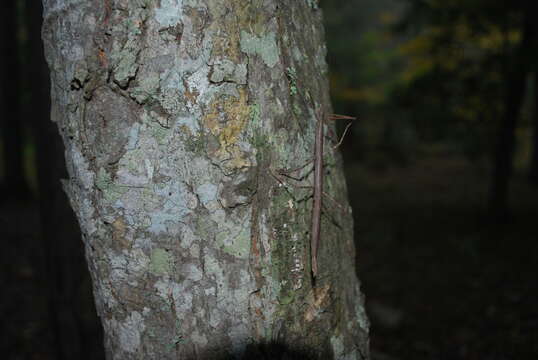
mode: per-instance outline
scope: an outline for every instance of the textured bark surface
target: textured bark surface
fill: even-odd
[[[62,142],[54,125],[50,120],[49,76],[43,53],[43,47],[41,39],[42,12],[41,3],[25,7],[25,16],[28,35],[28,76],[32,84],[29,94],[32,107],[28,109],[28,118],[32,120],[36,149],[39,198],[39,208],[42,232],[41,236],[44,264],[40,272],[44,286],[47,290],[49,318],[50,323],[49,328],[54,345],[56,359],[89,359],[81,350],[83,341],[80,335],[85,330],[77,318],[76,297],[78,286],[87,276],[82,248],[79,243],[80,233],[77,228],[77,222],[68,202],[59,180],[66,176]]]
[[[351,214],[326,201],[322,221],[318,279],[314,290],[310,282],[309,235],[313,190],[280,183],[273,174],[300,167],[313,157],[316,106],[330,111],[321,14],[314,0],[281,1],[275,0],[115,0],[90,1],[45,0],[44,39],[52,80],[52,118],[57,122],[65,142],[70,179],[64,184],[80,223],[93,282],[97,308],[105,330],[106,352],[109,359],[179,359],[239,357],[259,344],[276,344],[317,359],[366,359],[368,325],[355,273]],[[327,145],[324,191],[347,209],[346,189],[339,157]],[[312,181],[311,165],[293,173],[302,187]]]

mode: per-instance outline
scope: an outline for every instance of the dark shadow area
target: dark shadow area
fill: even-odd
[[[191,360],[237,360],[235,359],[248,360],[252,359],[261,360],[312,360],[320,358],[311,352],[313,351],[302,349],[296,349],[278,342],[271,342],[273,343],[259,344],[254,344],[248,345],[245,351],[241,354],[223,354],[217,350],[217,351],[206,353],[200,353],[194,358]],[[330,354],[326,357],[329,358]]]
[[[529,197],[532,191],[524,178],[515,179],[518,199],[513,209],[513,221],[508,224],[491,224],[484,214],[485,190],[483,184],[487,176],[476,172],[471,165],[457,158],[450,164],[448,158],[441,162],[436,158],[422,160],[406,168],[392,168],[382,172],[363,168],[359,165],[348,169],[357,243],[358,272],[367,298],[367,309],[371,322],[371,347],[375,359],[534,359],[538,349],[534,338],[538,328],[538,314],[536,303],[538,294],[535,276],[537,268],[538,246],[536,239],[537,196]]]
[[[358,275],[361,280],[371,324],[371,347],[373,360],[421,359],[538,359],[538,283],[535,278],[538,270],[538,190],[536,186],[538,139],[537,135],[536,22],[532,20],[531,1],[432,1],[404,0],[340,1],[324,0],[333,103],[336,112],[359,117],[343,146],[349,192],[354,212]]]
[[[90,281],[77,222],[59,181],[67,177],[64,159],[64,149],[56,125],[50,121],[50,89],[48,69],[44,57],[41,39],[41,24],[42,18],[40,2],[9,0],[2,3],[2,49],[0,66],[2,125],[0,140],[3,146],[0,155],[1,194],[0,201],[0,238],[4,246],[1,252],[1,274],[2,296],[0,300],[1,330],[0,355],[6,359],[103,359],[101,327],[95,313]]]

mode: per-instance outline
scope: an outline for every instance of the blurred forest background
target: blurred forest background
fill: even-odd
[[[321,0],[326,22],[331,88],[335,113],[358,116],[342,147],[351,202],[354,208],[358,274],[362,282],[371,323],[372,360],[423,359],[538,359],[538,106],[538,22],[533,21],[532,0]],[[1,118],[0,155],[0,238],[3,242],[0,276],[0,355],[6,359],[103,359],[101,338],[77,225],[58,180],[66,177],[62,146],[54,125],[49,120],[48,74],[40,41],[41,14],[38,0],[6,0],[1,10],[0,103]]]

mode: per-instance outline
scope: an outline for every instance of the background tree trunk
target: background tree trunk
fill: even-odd
[[[310,281],[309,233],[312,189],[290,186],[291,179],[278,173],[302,167],[312,157],[317,106],[330,113],[321,13],[314,0],[288,2],[273,0],[209,0],[113,1],[92,2],[45,0],[44,41],[52,79],[52,118],[58,125],[66,146],[66,158],[70,178],[64,184],[80,224],[93,283],[98,313],[104,325],[106,356],[111,359],[175,359],[240,357],[248,353],[259,356],[278,348],[316,359],[368,359],[368,324],[355,273],[351,215],[339,156],[326,145],[325,190],[342,208],[329,204],[323,213],[318,278],[314,289]],[[293,173],[298,185],[308,185],[311,179],[310,165]]]
[[[532,147],[531,160],[529,174],[529,181],[535,185],[538,185],[538,66],[535,66],[535,69],[533,73],[534,86],[533,89],[533,98],[532,105],[533,103],[532,124]]]
[[[505,101],[501,123],[498,130],[494,161],[494,165],[491,184],[489,192],[489,206],[490,212],[496,219],[505,220],[509,214],[509,184],[513,169],[513,159],[515,148],[515,132],[520,115],[526,89],[526,80],[531,68],[531,62],[533,51],[532,47],[536,33],[530,13],[527,12],[525,16],[521,42],[513,55],[513,59],[509,64],[505,82]]]

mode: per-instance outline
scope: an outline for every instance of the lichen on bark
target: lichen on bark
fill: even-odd
[[[315,358],[367,359],[367,323],[354,267],[351,214],[324,215],[318,284],[314,288],[310,280],[309,227],[311,206],[310,173],[308,165],[299,172],[301,189],[279,179],[280,173],[303,166],[313,155],[316,106],[330,111],[320,11],[313,1],[245,0],[105,0],[97,2],[47,0],[45,4],[44,40],[52,77],[53,116],[64,138],[70,178],[64,184],[81,226],[98,312],[104,326],[107,355],[111,359],[158,359],[240,357],[255,344],[279,343]],[[331,150],[325,154],[328,166],[325,191],[344,205],[346,192],[339,156]]]

